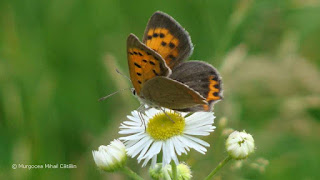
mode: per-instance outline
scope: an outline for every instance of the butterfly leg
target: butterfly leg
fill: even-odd
[[[192,115],[193,113],[194,115],[194,112],[190,112],[186,115],[184,116],[187,117],[188,117]]]
[[[142,123],[141,122],[141,127],[143,125],[145,128],[145,132],[146,130],[146,125],[144,117],[143,119],[143,114],[145,114],[146,109],[144,104],[141,104],[139,108],[137,109],[139,117]]]
[[[143,125],[145,129],[146,132],[146,125],[145,121],[141,112],[138,112],[139,117],[142,123],[141,126]]]
[[[175,123],[170,116],[166,113],[164,109],[160,107],[160,108],[167,117],[174,123]]]

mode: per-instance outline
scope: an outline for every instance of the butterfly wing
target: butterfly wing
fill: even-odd
[[[192,89],[197,92],[205,98],[208,104],[209,105],[200,105],[189,108],[184,109],[181,111],[187,111],[191,112],[200,111],[211,111],[214,103],[222,99],[222,85],[221,78],[219,74],[216,69],[209,64],[204,62],[198,61],[189,61],[180,64],[173,69],[172,73],[169,77],[182,83],[186,85]]]
[[[149,104],[157,106],[165,107],[171,109],[178,109],[176,110],[182,109],[189,108],[200,104],[205,106],[207,103],[201,95],[185,85],[175,80],[162,76],[158,76],[146,82],[141,90],[141,94],[143,98],[149,101]]]
[[[187,31],[176,21],[172,17],[162,12],[158,11],[153,14],[148,23],[144,34],[143,41],[144,44],[160,54],[166,62],[167,65],[172,69],[175,65],[179,64],[182,60],[186,59],[192,54],[193,50],[193,46],[189,35]]]
[[[140,91],[144,83],[153,78],[157,76],[168,76],[171,72],[160,55],[149,48],[139,41],[139,39],[131,33],[127,39],[127,55],[131,81],[138,95],[140,94]]]

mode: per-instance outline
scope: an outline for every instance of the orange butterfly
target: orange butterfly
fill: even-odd
[[[127,46],[128,62],[130,74],[130,78],[135,89],[134,94],[138,96],[143,105],[146,104],[150,106],[159,108],[163,107],[175,110],[192,112],[199,111],[211,111],[214,103],[222,99],[221,77],[215,68],[209,64],[201,61],[194,61],[182,62],[192,54],[193,50],[193,46],[189,35],[180,24],[171,17],[163,12],[157,11],[151,17],[146,28],[143,39],[143,44],[135,35],[130,34],[127,40]]]

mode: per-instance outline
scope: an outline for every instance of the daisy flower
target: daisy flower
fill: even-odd
[[[215,117],[212,112],[196,112],[189,116],[188,113],[171,111],[172,110],[167,110],[165,115],[163,111],[152,108],[144,112],[146,114],[139,114],[138,111],[132,111],[130,115],[126,117],[129,119],[121,124],[119,133],[126,136],[119,139],[123,140],[127,150],[127,154],[132,157],[138,156],[137,159],[139,163],[144,160],[142,166],[144,166],[151,160],[152,168],[157,162],[157,155],[162,152],[162,166],[169,164],[173,160],[177,165],[179,164],[178,157],[183,153],[187,154],[187,153],[191,148],[203,154],[208,150],[205,149],[211,145],[195,136],[207,136],[216,129],[213,125]],[[142,116],[142,121],[140,116]],[[171,119],[168,118],[169,115]]]

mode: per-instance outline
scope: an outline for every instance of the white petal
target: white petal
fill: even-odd
[[[138,122],[134,121],[124,121],[124,122],[120,124],[122,125],[123,124],[127,126],[140,126],[141,125],[141,121]]]
[[[186,123],[190,124],[192,123],[201,121],[209,119],[214,119],[214,117],[213,113],[205,112],[197,112],[193,114],[186,118]]]
[[[146,142],[143,148],[143,149],[140,154],[137,158],[138,159],[138,163],[140,163],[141,159],[145,154],[149,148],[152,142],[153,142],[151,138],[150,139],[150,140]]]
[[[169,148],[166,146],[168,146],[167,143],[169,142],[165,141],[163,143],[163,149],[162,147],[163,154],[162,167],[163,167],[168,164],[169,164],[170,160],[171,161]]]
[[[141,132],[139,133],[123,137],[118,138],[121,140],[128,141],[134,141],[139,140],[148,135],[144,134],[146,133]]]
[[[124,143],[127,149],[131,147],[136,144],[139,140],[133,140],[131,141],[127,141]]]
[[[118,139],[127,141],[132,140],[139,140],[145,136],[146,136],[146,134],[142,132],[135,134],[124,137],[121,137]]]
[[[215,128],[216,127],[211,125],[213,124],[205,124],[207,125],[197,126],[186,126],[184,130],[186,131],[187,130],[199,130],[197,131],[206,130],[214,130]]]
[[[142,165],[142,167],[145,167],[147,163],[148,163],[151,158],[149,158],[149,157],[145,159]]]
[[[205,148],[202,146],[189,139],[188,139],[183,136],[182,138],[181,136],[181,139],[183,142],[184,143],[191,148],[192,148],[199,152],[203,154],[205,154],[206,150],[207,152],[206,148]]]
[[[177,136],[177,140],[180,141],[181,145],[182,143],[184,147],[187,151],[190,151],[189,146],[183,142],[185,141],[181,140],[183,139],[183,136]]]
[[[129,155],[132,155],[130,156],[135,157],[143,148],[145,144],[150,138],[149,136],[146,136],[143,138],[137,143],[130,148],[127,149]]]
[[[210,144],[198,138],[186,135],[183,135],[186,137],[204,146],[209,147],[210,147]]]
[[[183,153],[186,153],[186,151],[183,144],[180,142],[176,136],[174,136],[173,138],[172,136],[172,141],[175,146],[176,151],[179,156]]]
[[[130,122],[141,123],[141,119],[138,117],[131,116],[127,116],[128,119],[132,121]]]
[[[144,128],[140,127],[133,127],[129,129],[123,129],[119,131],[119,134],[129,134],[138,133],[144,130]]]
[[[205,119],[207,120],[200,121],[196,121],[192,123],[186,123],[186,128],[195,128],[204,126],[208,126],[208,125],[212,126],[213,122],[212,118],[211,120],[209,119]]]
[[[160,151],[163,143],[160,141],[156,141],[158,142],[153,143],[150,149],[142,159],[146,158],[145,159],[145,160],[142,165],[142,167],[146,166],[146,165],[151,158],[153,158],[153,156],[156,156]]]
[[[154,168],[157,162],[157,155],[156,155],[154,156],[153,156],[151,164],[151,167]]]
[[[145,112],[149,120],[151,118],[158,113],[159,113],[159,110],[155,109],[156,108],[153,108],[149,109],[149,110]]]
[[[210,133],[205,131],[198,131],[188,130],[183,133],[185,134],[191,135],[202,136],[206,136],[210,135]]]
[[[171,160],[172,158],[177,166],[179,163],[178,159],[175,152],[175,145],[173,144],[173,140],[169,139],[168,141],[169,143],[169,147],[171,156]]]
[[[157,141],[153,143],[149,150],[142,158],[142,159],[149,158],[153,157],[154,155],[159,153],[161,151],[162,143],[163,145],[162,141]]]

